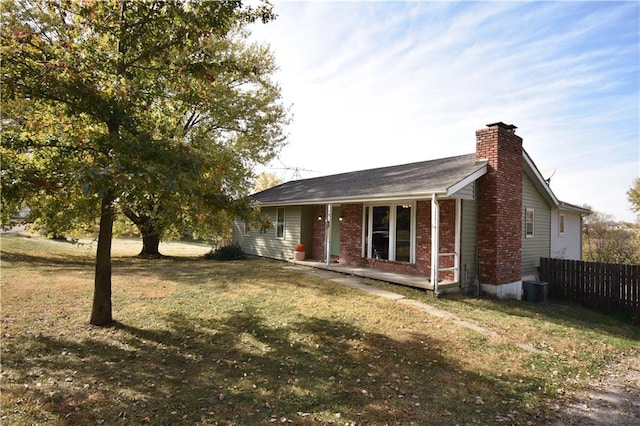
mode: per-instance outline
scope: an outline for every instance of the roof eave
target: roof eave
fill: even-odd
[[[411,200],[429,199],[434,195],[441,197],[447,197],[447,190],[443,189],[435,189],[424,192],[389,194],[378,194],[371,196],[356,196],[342,197],[320,198],[264,202],[257,200],[253,201],[253,205],[259,205],[263,207],[272,207],[290,205],[307,205],[330,204],[368,203],[375,202],[397,201],[402,200],[410,201]]]
[[[523,150],[524,170],[531,180],[534,185],[545,199],[549,206],[559,208],[560,206],[560,202],[555,195],[531,158],[526,151]]]
[[[448,188],[446,193],[447,197],[452,197],[456,193],[464,188],[471,183],[475,181],[487,173],[487,164],[484,165],[471,174],[467,176],[458,182],[454,184]]]
[[[592,211],[590,209],[578,206],[563,201],[559,201],[559,209],[564,211],[568,211],[578,213],[583,216],[591,215]]]

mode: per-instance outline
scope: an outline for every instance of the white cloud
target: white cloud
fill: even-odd
[[[593,168],[587,167],[566,172],[559,169],[551,181],[551,186],[555,194],[564,201],[579,205],[587,204],[595,210],[613,215],[620,220],[635,221],[635,215],[631,210],[631,205],[627,202],[626,193],[633,183],[634,179],[638,177],[638,163],[634,161],[619,164],[615,167],[602,166]]]
[[[526,148],[540,168],[557,168],[554,189],[561,199],[578,204],[586,203],[625,220],[634,220],[623,195],[638,175],[640,116],[638,3],[579,3],[557,2],[519,3],[503,2],[437,3],[349,3],[276,3],[277,21],[254,28],[255,39],[270,42],[281,70],[277,76],[282,86],[285,102],[293,104],[294,120],[289,130],[290,142],[279,157],[285,165],[320,171],[326,174],[474,152],[476,130],[491,122],[500,121],[517,124]]]

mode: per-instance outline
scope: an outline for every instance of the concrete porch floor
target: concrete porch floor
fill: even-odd
[[[309,260],[303,261],[291,261],[295,264],[311,267],[349,275],[372,279],[389,283],[433,291],[435,287],[427,277],[389,272],[366,267],[360,267],[352,265],[333,263],[328,265],[324,262]],[[452,281],[442,281],[438,283],[440,293],[458,291],[458,284]]]

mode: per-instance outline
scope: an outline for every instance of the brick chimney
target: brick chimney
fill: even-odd
[[[477,181],[477,229],[479,272],[479,280],[483,290],[499,297],[509,297],[520,298],[521,287],[522,231],[523,156],[522,139],[515,134],[516,126],[498,122],[476,131],[476,159],[488,160],[488,169],[486,174]]]

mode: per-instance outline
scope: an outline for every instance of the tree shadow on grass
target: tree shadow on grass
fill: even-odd
[[[84,269],[93,265],[92,260],[81,257],[70,256],[64,257],[55,256],[33,255],[15,251],[2,250],[2,261],[8,263],[26,263],[38,268],[51,268],[51,267]]]
[[[355,323],[332,319],[299,316],[295,323],[279,324],[253,308],[245,306],[220,319],[204,320],[196,315],[169,314],[142,328],[120,323],[109,329],[91,329],[86,340],[58,335],[52,330],[36,335],[14,337],[3,342],[3,370],[9,378],[3,386],[3,405],[11,408],[14,423],[107,424],[171,424],[180,423],[261,424],[291,420],[297,424],[320,422],[394,424],[493,422],[496,413],[519,412],[518,424],[535,418],[533,410],[517,397],[544,386],[543,381],[513,374],[490,377],[471,370],[446,355],[451,345],[426,333],[394,338],[384,334],[368,332]],[[114,274],[127,278],[141,272],[182,285],[196,284],[209,291],[203,283],[212,278],[212,286],[232,286],[237,283],[258,288],[287,285],[311,287],[332,294],[352,291],[326,281],[283,269],[279,263],[255,260],[227,263],[196,261],[176,267],[176,263],[167,259],[154,261],[152,269],[145,259],[123,258],[114,267]],[[34,262],[39,269],[49,267],[54,259],[35,256],[24,260]],[[91,268],[90,262],[61,264],[66,267]]]
[[[310,288],[324,295],[334,295],[353,291],[347,287],[333,283],[326,279],[311,276],[301,271],[294,271],[283,268],[287,264],[281,261],[262,259],[250,259],[231,261],[219,261],[196,258],[166,258],[149,261],[129,258],[120,260],[114,264],[113,272],[114,276],[124,275],[131,276],[142,274],[155,277],[164,281],[173,281],[182,285],[193,286],[210,285],[212,289],[226,290],[235,286],[257,286],[263,289],[267,289],[272,286],[287,286]]]
[[[497,413],[517,413],[515,424],[537,419],[525,402],[514,399],[514,394],[543,386],[540,382],[513,374],[498,378],[485,376],[453,361],[442,350],[448,345],[424,332],[397,339],[364,330],[356,325],[333,319],[304,317],[291,324],[274,324],[250,307],[218,321],[193,318],[178,313],[164,317],[159,326],[139,328],[120,323],[109,329],[91,329],[91,339],[80,341],[53,335],[32,336],[21,343],[13,339],[4,346],[3,365],[7,378],[4,388],[7,413],[32,422],[48,422],[63,424],[196,424],[266,424],[272,422],[301,424],[324,423],[419,424],[492,423]],[[24,401],[38,401],[38,412],[23,412]],[[22,352],[13,350],[16,344],[27,345]]]

